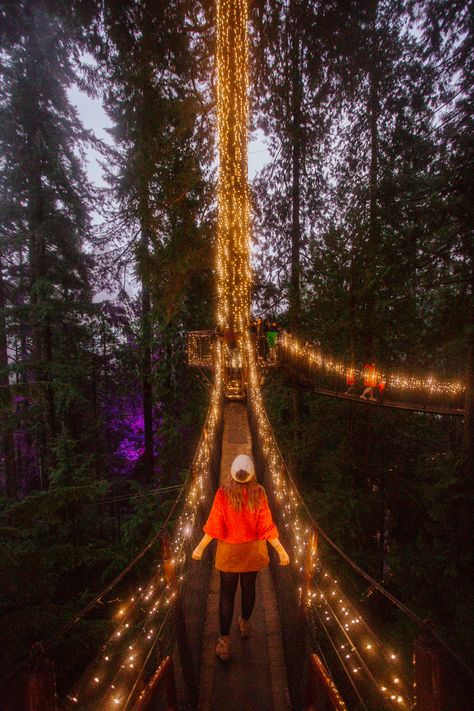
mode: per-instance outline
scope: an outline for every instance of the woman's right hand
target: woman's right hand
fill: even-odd
[[[284,566],[288,565],[290,561],[289,556],[278,538],[272,538],[268,539],[269,542],[278,554],[280,561],[280,566]]]

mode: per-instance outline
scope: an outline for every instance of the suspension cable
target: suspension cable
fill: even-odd
[[[369,711],[369,710],[363,699],[357,686],[353,678],[349,672],[344,661],[342,659],[338,649],[328,631],[327,627],[324,622],[316,606],[312,602],[311,607],[316,613],[320,623],[325,632],[328,639],[337,657],[342,668],[346,674],[348,679],[365,711]]]
[[[67,623],[54,634],[44,643],[44,647],[48,647],[49,645],[68,631],[88,613],[116,584],[122,580],[125,576],[148,551],[157,541],[161,533],[161,529],[165,527],[169,522],[177,506],[189,477],[189,473],[187,478],[174,502],[172,507],[159,531],[151,540],[133,559],[114,579],[77,614],[74,619]]]
[[[166,612],[160,627],[146,656],[139,672],[137,675],[134,683],[125,702],[125,706],[123,707],[123,711],[127,709],[135,691],[142,677],[145,668],[154,650],[160,639],[160,635],[165,626],[166,623],[174,608],[174,606],[170,606]]]

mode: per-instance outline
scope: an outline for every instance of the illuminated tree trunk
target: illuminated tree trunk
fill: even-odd
[[[0,381],[0,386],[2,390],[0,397],[0,422],[2,433],[2,448],[3,452],[6,494],[10,498],[16,498],[18,489],[17,472],[13,432],[9,420],[12,410],[12,403],[8,372],[8,362],[7,339],[5,310],[6,302],[5,288],[4,286],[2,256],[0,252],[0,370],[1,374]]]
[[[228,328],[238,333],[246,332],[248,326],[250,303],[249,216],[249,195],[247,179],[248,165],[247,161],[248,145],[248,71],[247,0],[217,0],[217,83],[219,164],[218,197],[217,276],[217,321],[220,327]]]

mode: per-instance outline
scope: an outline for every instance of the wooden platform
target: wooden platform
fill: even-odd
[[[248,640],[241,640],[236,619],[240,613],[240,590],[236,592],[234,615],[231,631],[231,658],[224,663],[215,656],[215,647],[219,630],[219,572],[213,569],[209,588],[201,667],[199,711],[289,711],[290,707],[278,608],[270,568],[259,571],[257,578],[256,603],[251,619],[252,629]],[[236,401],[225,405],[221,466],[221,484],[225,483],[230,473],[231,462],[239,454],[252,454],[251,438],[245,405]],[[208,554],[214,556],[216,543],[212,543]]]

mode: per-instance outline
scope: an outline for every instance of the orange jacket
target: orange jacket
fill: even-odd
[[[204,532],[213,537],[233,544],[278,537],[278,530],[273,522],[266,495],[262,492],[258,507],[251,512],[245,504],[240,511],[236,511],[232,506],[222,486],[217,490],[211,510],[207,521],[203,528]],[[246,489],[243,494],[246,495]]]
[[[374,364],[366,364],[363,368],[363,383],[365,387],[375,387],[377,384],[377,380],[376,369]]]
[[[351,367],[347,369],[346,374],[346,384],[349,385],[355,385],[356,380],[355,377],[355,371],[353,367]]]

